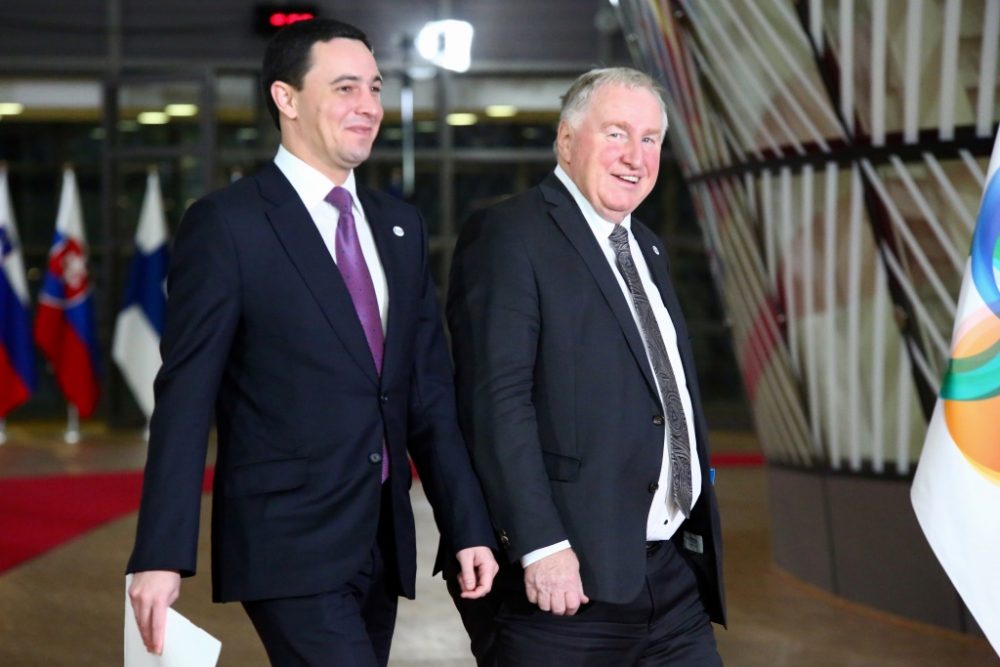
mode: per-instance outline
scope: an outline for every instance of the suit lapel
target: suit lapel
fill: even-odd
[[[583,215],[569,193],[553,173],[540,186],[543,197],[551,205],[550,214],[585,262],[623,331],[628,345],[646,381],[654,395],[658,394],[643,342],[630,308],[606,258],[596,241]]]
[[[669,315],[676,334],[676,341],[689,390],[693,408],[696,412],[700,410],[700,399],[695,388],[697,377],[685,322],[682,311],[670,278],[664,254],[665,248],[657,236],[633,218],[632,230],[640,247],[665,307]],[[706,446],[703,438],[698,438],[698,449],[704,474],[707,475]],[[697,414],[693,416],[696,426],[699,422]],[[652,251],[655,246],[659,252]]]
[[[687,335],[682,312],[668,272],[665,257],[661,254],[665,252],[659,239],[649,230],[633,219],[632,230],[640,247],[647,265],[650,269],[653,280],[661,296],[662,301],[668,312],[677,335],[679,347],[683,353],[685,346],[680,343]],[[689,366],[688,359],[684,358],[685,366]]]
[[[328,322],[361,370],[377,385],[379,381],[369,347],[349,293],[339,271],[308,212],[292,186],[274,164],[270,163],[255,176],[263,199],[270,205],[265,205],[265,214],[284,248]]]
[[[659,239],[650,231],[633,218],[632,231],[643,254],[646,263],[650,270],[653,280],[659,291],[664,304],[668,311],[672,320],[677,323],[680,314],[680,308],[673,290],[671,281],[667,271],[665,258],[661,253],[665,252]],[[657,250],[653,251],[654,245]]]
[[[401,270],[404,259],[404,246],[392,231],[391,221],[386,219],[386,214],[370,190],[358,183],[357,188],[358,197],[370,227],[386,279],[389,305],[388,310],[382,370],[383,377],[396,368],[400,361],[399,357],[402,349],[399,329],[402,321],[401,310],[406,305],[400,290]]]

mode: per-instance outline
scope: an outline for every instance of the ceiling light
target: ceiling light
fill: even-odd
[[[20,103],[12,102],[0,103],[0,115],[17,115],[22,113],[24,109],[24,105]]]
[[[466,113],[462,112],[460,113],[451,113],[446,116],[446,121],[448,125],[455,126],[468,126],[476,124],[478,119],[474,113]]]
[[[140,112],[137,117],[138,123],[145,125],[161,125],[169,122],[169,117],[166,113],[157,111]]]
[[[198,107],[194,104],[185,104],[175,103],[175,104],[167,104],[164,110],[167,115],[173,117],[187,117],[196,116],[198,112]]]
[[[449,19],[440,21],[427,22],[416,37],[415,44],[418,54],[438,67],[458,72],[467,72],[471,62],[471,45],[474,33],[473,27],[469,22]]]
[[[485,108],[485,112],[488,117],[495,118],[509,118],[515,116],[518,111],[517,107],[510,105],[490,105]]]

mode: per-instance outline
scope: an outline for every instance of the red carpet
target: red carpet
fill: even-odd
[[[142,479],[140,471],[0,479],[0,573],[103,524],[137,510],[139,503]],[[211,474],[211,470],[206,474],[205,489],[210,488]]]
[[[141,470],[90,474],[43,476],[0,479],[0,573],[18,565],[86,532],[138,509],[142,479]],[[755,451],[713,454],[710,464],[715,467],[753,467],[763,465],[763,456]],[[204,489],[210,490],[212,470],[208,469]]]
[[[711,466],[716,467],[755,467],[762,466],[765,461],[763,454],[759,452],[745,451],[747,452],[727,452],[714,453],[710,456]]]

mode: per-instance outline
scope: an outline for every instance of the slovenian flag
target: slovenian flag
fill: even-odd
[[[75,177],[71,168],[67,167],[64,171],[62,188],[54,240],[48,256],[46,275],[40,292],[35,327],[35,341],[53,368],[60,388],[66,398],[77,410],[82,419],[92,415],[96,407],[99,393],[98,370],[99,355],[93,307],[92,291],[87,266],[87,250],[80,199]]]
[[[159,342],[163,331],[166,302],[165,282],[168,268],[167,227],[163,207],[158,174],[152,169],[147,177],[147,186],[135,237],[135,250],[130,266],[123,307],[117,318],[113,337],[112,356],[147,419],[151,416],[154,403],[153,382],[161,364]]]
[[[1000,259],[1000,133],[994,147],[959,299],[949,360],[911,490],[911,499],[921,528],[946,573],[996,652],[1000,653],[1000,507],[1000,288],[998,282]]]
[[[0,419],[5,418],[10,411],[27,400],[35,388],[34,350],[32,345],[29,312],[29,299],[22,254],[10,197],[7,167],[0,164]]]

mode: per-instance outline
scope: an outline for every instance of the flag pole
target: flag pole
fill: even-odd
[[[6,418],[0,418],[0,445],[7,443],[6,422]]]
[[[64,439],[67,444],[77,444],[80,440],[79,414],[75,405],[70,404],[67,409],[67,428],[64,434]]]

